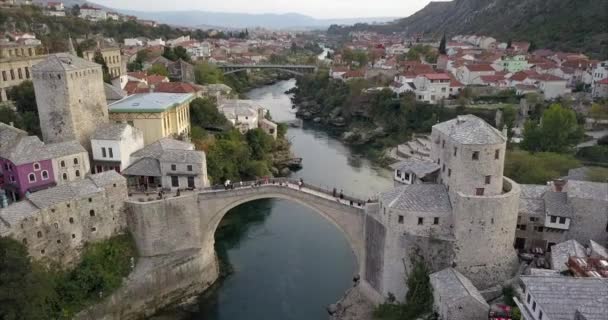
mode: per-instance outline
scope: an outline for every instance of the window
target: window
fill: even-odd
[[[57,239],[59,240],[56,240],[56,243],[59,244],[61,243],[61,240]]]
[[[442,167],[442,172],[445,172],[446,167],[445,164],[445,162]]]
[[[533,307],[532,308],[534,312],[536,309],[536,302],[533,302]]]
[[[91,203],[92,202],[92,198],[88,198],[88,202]]]
[[[95,232],[96,231],[96,227],[92,227],[91,230],[91,232]]]
[[[479,196],[483,196],[484,194],[484,188],[476,188],[476,195]]]
[[[485,183],[486,185],[491,184],[491,176],[487,175],[489,176],[485,176]]]
[[[109,157],[112,158],[113,158],[113,152],[112,148],[108,148]]]
[[[445,140],[443,140],[442,143],[442,148],[445,148]]]
[[[423,217],[418,217],[418,225],[423,225],[424,219]]]
[[[26,245],[27,245],[27,240],[25,237],[22,241],[23,244]]]
[[[102,157],[104,157],[105,159],[106,155],[106,148],[104,147],[101,148],[102,153]]]
[[[179,187],[179,180],[177,176],[171,176],[171,181],[172,187]]]
[[[176,171],[176,165],[174,164],[171,165],[171,170],[174,171]]]
[[[187,165],[187,171],[193,171],[193,169],[192,165]]]
[[[40,170],[41,168],[39,163],[34,163],[33,165],[33,169],[36,171]]]
[[[23,76],[21,68],[19,68],[17,69],[18,73],[18,77],[20,80],[23,79]]]
[[[544,227],[542,226],[538,226],[537,228],[537,232],[542,233],[544,231]]]
[[[62,160],[60,163],[60,166],[63,168],[65,168],[66,164],[65,165],[65,161]]]
[[[75,236],[77,235],[73,234],[71,235],[72,239],[75,239],[77,237]]]
[[[539,318],[537,319],[542,320],[543,318],[543,314],[542,310],[539,310]]]
[[[95,215],[95,211],[94,210],[90,210],[90,212],[89,212],[91,217],[94,217]]]
[[[472,155],[472,160],[479,160],[479,151],[474,151]]]
[[[396,170],[396,176],[399,178],[401,178],[401,171],[400,170]]]
[[[448,169],[448,177],[451,177],[452,170],[450,169]]]
[[[456,147],[454,147],[453,156],[457,156],[457,152],[458,148]]]
[[[550,221],[551,219],[551,223],[556,223],[557,221],[557,217],[555,216],[551,216]]]
[[[80,171],[78,170],[75,171],[75,176],[78,177],[80,177]]]
[[[37,232],[37,237],[40,238],[42,238],[42,232],[40,231]]]
[[[495,158],[497,161],[500,157],[500,150],[498,149],[496,150],[495,151]]]
[[[439,217],[434,217],[433,223],[434,225],[438,225],[439,223]]]
[[[15,80],[15,74],[13,69],[10,70],[11,80]]]
[[[36,175],[32,173],[31,173],[27,176],[27,180],[31,183],[36,182]]]
[[[63,173],[62,175],[62,179],[64,180],[68,180],[68,178],[67,173]]]
[[[399,215],[398,218],[398,222],[399,224],[403,224],[404,222],[404,217],[403,215]]]
[[[2,77],[3,81],[7,81],[7,75],[6,71],[2,71]]]
[[[74,158],[73,161],[74,164],[77,165],[79,163],[78,158]]]
[[[42,180],[48,180],[49,178],[48,171],[45,170],[41,172]]]
[[[71,216],[69,219],[69,223],[73,224],[74,222],[74,220]]]

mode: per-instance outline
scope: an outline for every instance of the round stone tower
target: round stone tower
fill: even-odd
[[[504,134],[476,116],[467,115],[435,125],[432,130],[431,160],[440,166],[439,182],[445,185],[448,190],[452,207],[453,229],[455,240],[455,260],[456,268],[470,279],[478,288],[484,288],[498,283],[511,277],[517,266],[516,254],[513,247],[519,199],[519,186],[503,176],[506,139]]]

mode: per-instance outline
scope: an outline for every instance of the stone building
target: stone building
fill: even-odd
[[[194,98],[194,94],[152,93],[134,94],[109,106],[110,120],[117,123],[126,123],[142,131],[145,145],[151,144],[160,139],[168,137],[177,138],[181,137],[185,138],[189,137],[190,131],[190,103]]]
[[[251,100],[222,100],[219,104],[218,109],[233,125],[236,128],[243,134],[252,129],[260,128],[276,139],[277,135],[277,124],[265,118],[268,111],[261,106],[256,104]]]
[[[506,138],[504,134],[475,116],[467,115],[435,125],[432,130],[430,159],[437,167],[437,180],[418,184],[405,185],[380,195],[378,206],[368,206],[370,237],[376,239],[368,242],[366,252],[383,251],[382,256],[367,259],[366,278],[377,291],[384,295],[390,292],[401,298],[405,295],[402,279],[406,277],[405,270],[412,266],[412,260],[422,259],[434,272],[451,266],[471,280],[476,287],[484,289],[511,278],[516,271],[517,259],[513,246],[520,189],[518,185],[503,175]],[[401,172],[418,172],[419,167],[414,158],[407,163],[402,163]]]
[[[194,150],[194,144],[184,142],[177,140],[164,138],[155,142],[136,152],[131,155],[131,165],[124,170],[122,174],[129,178],[129,187],[142,191],[157,190],[159,187],[165,190],[190,189],[201,189],[209,186],[209,182],[207,174],[206,157],[205,152]]]
[[[33,79],[42,133],[44,141],[48,143],[63,142],[77,139],[86,149],[90,150],[90,135],[100,126],[108,123],[108,115],[102,76],[101,66],[70,54],[61,53],[51,55],[32,68]]]
[[[587,243],[592,240],[602,243],[608,242],[608,183],[571,180],[558,180],[545,185],[521,185],[522,191],[520,199],[515,244],[516,249],[525,250],[538,248],[550,252],[553,245],[571,239],[577,240],[581,243]]]
[[[114,170],[120,172],[131,164],[130,159],[132,153],[143,148],[144,144],[143,131],[124,123],[118,124],[109,124],[100,128],[94,132],[91,138],[93,166],[93,171],[97,173],[109,170]]]
[[[70,182],[66,184],[31,194],[27,199],[0,209],[0,236],[7,236],[26,244],[30,255],[35,259],[49,259],[64,264],[68,264],[77,260],[80,249],[87,243],[103,240],[123,232],[126,226],[126,218],[123,212],[124,202],[127,198],[127,192],[126,179],[114,171],[109,171],[103,173],[91,175],[82,180]]]
[[[54,177],[57,185],[61,185],[72,181],[83,180],[90,171],[90,164],[88,152],[76,140],[69,141],[45,145],[45,150],[51,155]]]
[[[8,99],[8,92],[11,88],[20,84],[24,81],[33,79],[31,71],[34,65],[45,59],[46,56],[42,56],[38,55],[38,45],[29,45],[12,42],[0,42],[0,102],[7,101]]]
[[[439,315],[439,320],[487,320],[490,307],[480,293],[467,278],[453,268],[449,268],[436,272],[430,275],[430,280],[433,290],[433,298],[435,312]]]
[[[94,62],[94,57],[97,51],[100,51],[105,62],[108,68],[109,73],[112,78],[120,77],[121,75],[126,74],[126,69],[123,68],[122,58],[120,48],[114,47],[109,47],[105,48],[83,51],[83,57],[89,61]]]

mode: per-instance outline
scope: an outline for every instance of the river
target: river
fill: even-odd
[[[228,262],[232,272],[214,288],[200,297],[195,305],[166,312],[162,319],[215,320],[306,320],[327,319],[326,306],[338,300],[350,285],[356,269],[355,258],[344,236],[335,226],[307,207],[285,200],[261,200],[239,206],[227,214],[216,233],[216,248],[223,261]],[[352,152],[338,140],[327,133],[305,125],[301,128],[289,128],[287,135],[292,143],[292,149],[296,155],[303,158],[303,169],[292,175],[303,178],[305,182],[344,190],[345,194],[367,198],[392,187],[391,174]],[[293,79],[252,90],[247,96],[269,110],[274,121],[280,122],[296,120],[289,95],[283,93],[296,85]]]

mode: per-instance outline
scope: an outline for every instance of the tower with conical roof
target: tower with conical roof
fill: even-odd
[[[40,121],[41,129],[44,141],[48,143],[62,142],[76,139],[90,151],[90,135],[98,127],[109,122],[108,113],[102,76],[101,66],[97,64],[68,53],[51,54],[43,61],[32,67],[33,80]]]

